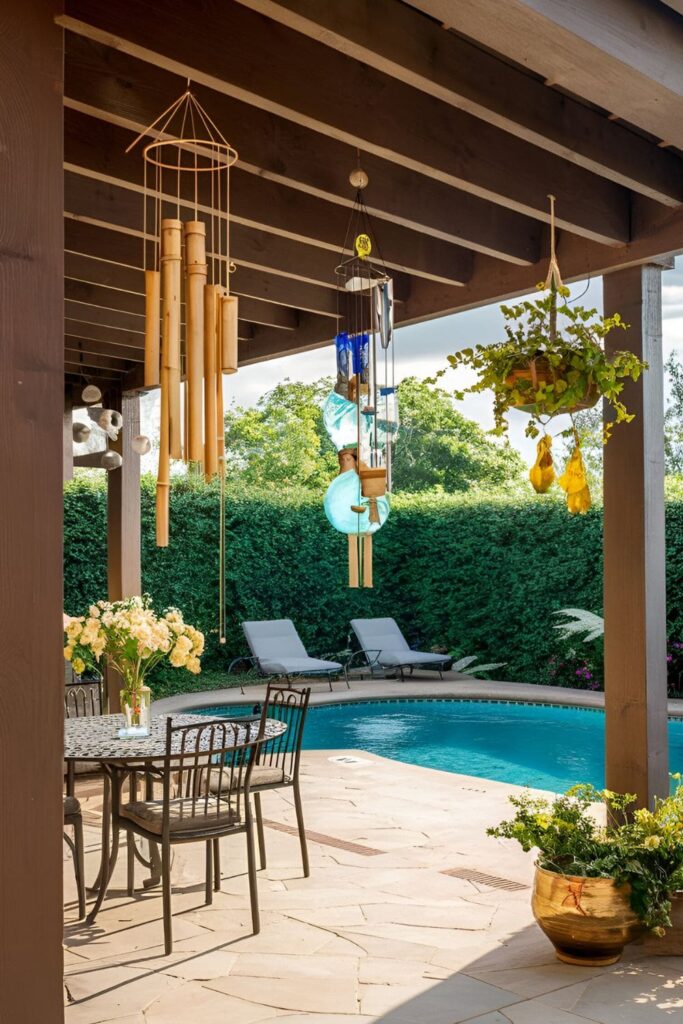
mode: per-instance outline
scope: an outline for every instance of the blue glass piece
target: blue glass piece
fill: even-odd
[[[357,405],[336,392],[332,392],[325,401],[322,412],[325,429],[332,443],[337,450],[347,447],[357,446],[357,420],[358,414]],[[361,444],[368,447],[371,442],[372,416],[361,414]]]
[[[328,488],[324,500],[324,510],[331,525],[340,532],[345,534],[374,533],[384,524],[389,513],[389,500],[386,495],[376,498],[380,523],[369,523],[368,499],[361,496],[361,481],[355,470],[350,470],[335,477]],[[360,514],[352,511],[351,506],[362,506],[366,509]]]
[[[369,337],[367,333],[353,335],[351,339],[352,347],[352,368],[354,374],[360,374],[362,382],[367,383],[367,374],[369,350]]]

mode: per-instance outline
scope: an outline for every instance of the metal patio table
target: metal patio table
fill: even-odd
[[[260,716],[238,717],[185,714],[161,715],[152,718],[149,736],[119,738],[118,731],[126,724],[123,714],[107,715],[64,719],[64,757],[72,780],[75,762],[93,762],[100,765],[105,776],[105,795],[103,809],[102,840],[102,857],[99,875],[94,888],[98,894],[92,909],[85,920],[88,925],[93,923],[104,899],[117,860],[119,844],[118,830],[111,836],[111,811],[109,792],[113,769],[123,771],[131,776],[131,787],[135,791],[137,774],[144,775],[146,780],[146,799],[153,799],[153,778],[147,769],[166,756],[166,732],[168,718],[172,718],[173,726],[204,725],[219,718],[241,725],[236,742],[241,743],[254,737],[260,721]],[[132,856],[136,857],[150,872],[150,877],[143,884],[146,888],[160,883],[160,863],[157,844],[150,844],[150,855],[148,860],[144,858],[135,843],[129,843],[129,890],[132,886]],[[286,731],[287,724],[276,719],[267,719],[264,734],[266,740],[278,737]],[[184,753],[190,753],[186,743]]]

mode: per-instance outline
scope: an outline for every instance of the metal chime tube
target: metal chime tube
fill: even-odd
[[[231,374],[237,372],[238,366],[238,300],[236,296],[229,295],[221,297],[221,334],[222,356],[221,364],[223,372]]]
[[[216,448],[219,474],[224,475],[225,471],[224,456],[225,452],[224,431],[223,380],[223,335],[222,290],[217,287],[216,292],[217,296],[216,305],[216,328],[215,332],[216,342],[216,417],[213,437]]]
[[[145,270],[145,347],[144,380],[145,387],[157,387],[160,382],[160,273],[155,270]]]
[[[186,458],[190,461],[203,463],[204,457],[202,411],[203,395],[204,347],[204,288],[207,277],[206,248],[206,227],[202,221],[190,221],[184,224],[185,245],[186,301],[186,392],[187,410]]]
[[[180,389],[180,308],[181,288],[182,224],[180,220],[172,219],[163,219],[161,223],[161,288],[162,310],[162,359],[168,372],[168,413],[170,457],[177,459],[183,458]]]
[[[208,482],[217,473],[218,467],[218,454],[215,439],[217,435],[217,404],[216,361],[217,351],[216,336],[218,289],[213,285],[205,285],[204,290],[204,430],[204,461],[205,477]]]

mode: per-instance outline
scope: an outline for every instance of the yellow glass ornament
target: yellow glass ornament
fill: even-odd
[[[572,514],[584,514],[591,508],[591,498],[580,448],[576,445],[564,472],[557,482],[567,494],[567,509]]]
[[[549,435],[545,435],[538,441],[537,448],[537,458],[529,473],[529,478],[534,489],[537,493],[542,494],[547,492],[554,481],[555,475],[551,452],[552,439]]]
[[[364,259],[370,255],[372,250],[372,245],[370,237],[364,233],[360,233],[355,240],[355,246],[356,252],[359,258]]]

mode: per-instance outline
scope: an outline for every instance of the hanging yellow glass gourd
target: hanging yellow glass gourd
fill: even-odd
[[[568,511],[573,514],[585,514],[591,507],[591,498],[578,438],[575,436],[575,446],[564,472],[558,481],[559,486],[566,492]]]
[[[536,493],[542,494],[548,491],[555,479],[555,472],[551,452],[552,440],[551,436],[546,434],[537,443],[537,458],[529,473],[529,479]]]

